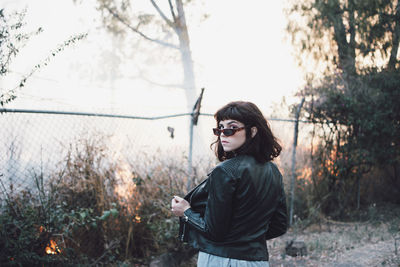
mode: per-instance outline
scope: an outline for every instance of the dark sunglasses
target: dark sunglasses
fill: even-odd
[[[236,132],[246,128],[247,127],[238,127],[240,128],[229,129],[225,129],[213,128],[213,131],[214,135],[219,136],[220,136],[222,132],[225,136],[231,136],[235,134]]]

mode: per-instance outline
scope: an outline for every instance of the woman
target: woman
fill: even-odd
[[[238,101],[229,103],[216,112],[214,116],[218,127],[213,129],[214,134],[218,136],[217,141],[213,143],[216,155],[221,163],[216,166],[204,181],[190,192],[183,198],[176,196],[172,199],[172,210],[173,214],[180,217],[180,237],[182,241],[188,242],[200,251],[197,264],[198,267],[209,266],[269,266],[266,240],[277,237],[285,233],[287,228],[287,216],[285,195],[282,180],[282,176],[275,164],[270,162],[280,154],[281,148],[273,134],[268,123],[257,106],[249,102]]]

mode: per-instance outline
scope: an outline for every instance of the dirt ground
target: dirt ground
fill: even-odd
[[[269,242],[268,245],[270,256],[270,267],[310,266],[358,267],[371,266],[389,266],[400,267],[400,232],[395,229],[399,229],[398,221],[390,221],[392,222],[372,223],[347,223],[331,222],[327,224],[319,225],[313,225],[301,231],[297,231],[293,229],[283,236]],[[285,249],[286,243],[292,240],[302,241],[306,244],[307,252],[307,256],[301,256],[293,257],[285,254]]]
[[[268,248],[270,256],[270,266],[273,267],[329,267],[364,267],[387,266],[400,267],[400,234],[399,229],[400,215],[399,219],[377,222],[355,222],[347,223],[331,221],[316,225],[312,225],[304,229],[291,228],[286,234],[281,237],[272,240],[268,242]],[[307,255],[294,257],[285,254],[285,245],[292,240],[302,241],[306,244]],[[197,254],[189,261],[180,266],[196,266]],[[397,255],[396,252],[396,244],[397,246]]]
[[[380,266],[400,267],[400,205],[393,205],[384,204],[377,206],[373,205],[364,213],[362,220],[350,222],[344,222],[329,220],[325,218],[320,218],[319,223],[309,224],[302,222],[294,224],[285,235],[268,241],[268,249],[270,257],[270,267],[341,267],[376,267]],[[295,240],[304,242],[307,252],[307,256],[291,256],[287,255],[285,248],[288,243]],[[192,259],[181,264],[181,267],[196,267],[197,254]]]

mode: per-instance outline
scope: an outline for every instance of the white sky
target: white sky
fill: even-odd
[[[112,51],[112,42],[107,34],[99,27],[98,14],[93,7],[94,0],[85,0],[79,5],[74,5],[72,0],[0,0],[1,6],[8,8],[28,7],[28,28],[42,27],[44,32],[31,40],[14,61],[12,68],[14,75],[5,80],[0,81],[0,85],[10,88],[21,74],[26,73],[39,61],[47,56],[51,50],[75,33],[89,32],[88,38],[73,47],[69,47],[52,59],[51,64],[38,72],[30,79],[18,98],[7,107],[33,109],[54,109],[82,111],[114,111],[125,114],[162,115],[186,112],[185,98],[181,89],[167,89],[154,86],[123,76],[130,71],[126,69],[119,79],[112,82],[106,79],[94,79],[91,71],[101,69],[101,56],[107,51]],[[193,18],[188,13],[189,28],[198,89],[205,87],[202,111],[212,113],[221,106],[232,100],[246,100],[254,102],[263,110],[265,115],[271,114],[273,103],[280,102],[283,96],[290,98],[302,85],[301,73],[297,68],[292,57],[290,44],[284,41],[285,18],[282,12],[283,1],[250,0],[246,1],[219,0],[209,1],[202,8],[211,16],[203,22],[190,23]],[[182,68],[177,65],[169,67],[180,73]]]

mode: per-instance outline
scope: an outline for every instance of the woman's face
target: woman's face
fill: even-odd
[[[246,129],[242,129],[237,131],[232,135],[231,136],[227,136],[222,132],[221,131],[220,137],[220,141],[223,148],[225,152],[228,152],[236,150],[244,144],[246,140]],[[235,129],[240,128],[245,126],[244,124],[239,121],[227,119],[229,120],[224,120],[219,122],[218,127],[220,130],[225,129]]]

